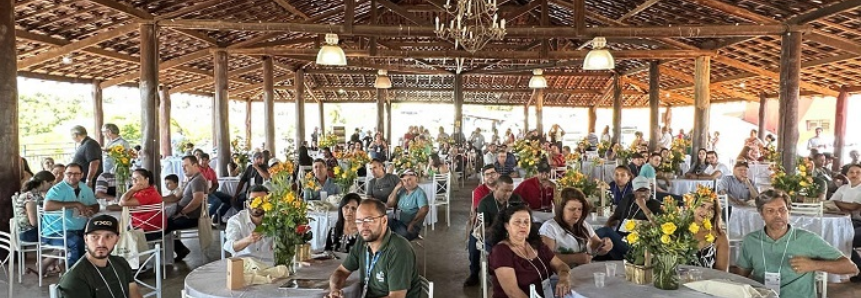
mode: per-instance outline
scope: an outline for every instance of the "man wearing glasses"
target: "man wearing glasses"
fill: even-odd
[[[378,159],[373,159],[370,164],[369,168],[373,177],[366,186],[366,193],[370,196],[381,201],[386,201],[393,190],[400,180],[396,175],[390,173],[386,173],[385,168],[382,161]]]
[[[718,193],[727,195],[730,203],[734,205],[751,205],[753,201],[759,194],[753,183],[749,178],[749,167],[747,162],[737,162],[734,166],[732,176],[725,176],[718,181],[717,188]],[[726,209],[728,206],[724,206]]]
[[[83,173],[81,164],[71,163],[66,166],[63,181],[55,185],[47,192],[44,204],[44,211],[56,211],[65,208],[65,231],[63,231],[63,224],[57,216],[42,216],[42,235],[57,236],[65,234],[68,251],[67,260],[69,267],[73,266],[84,253],[83,230],[89,218],[99,211],[100,207],[91,189],[81,181]],[[48,242],[53,245],[62,245],[62,240],[53,239]]]
[[[470,216],[467,231],[469,235],[469,242],[468,247],[470,266],[470,274],[463,286],[474,286],[479,283],[480,255],[476,245],[478,241],[472,233],[471,227],[473,227],[477,218],[476,209],[482,199],[490,194],[496,189],[497,181],[499,176],[496,171],[495,166],[491,163],[487,163],[482,169],[483,179],[484,183],[480,185],[473,191],[472,206],[470,210]]]
[[[357,241],[344,261],[329,278],[330,298],[344,298],[343,288],[346,280],[353,271],[360,270],[360,280],[362,284],[362,297],[373,298],[379,297],[406,298],[417,298],[421,296],[421,285],[416,267],[416,256],[409,242],[404,238],[390,231],[387,227],[389,223],[386,214],[386,205],[381,201],[374,199],[362,200],[356,212],[356,223],[361,237]]]

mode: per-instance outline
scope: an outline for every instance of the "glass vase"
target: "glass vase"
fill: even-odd
[[[679,277],[677,273],[677,270],[679,262],[679,258],[674,254],[656,254],[653,260],[653,283],[656,288],[667,290],[677,290],[680,284]]]
[[[291,274],[295,273],[295,269],[293,265],[294,259],[295,254],[296,256],[296,244],[291,242],[288,237],[276,236],[273,247],[274,263],[275,266],[281,265],[285,265],[287,267]]]

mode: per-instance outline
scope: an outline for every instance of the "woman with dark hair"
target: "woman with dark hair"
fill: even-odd
[[[553,251],[543,243],[536,227],[532,225],[533,220],[530,209],[525,204],[514,204],[500,212],[492,225],[490,238],[492,247],[489,263],[492,270],[493,280],[493,298],[514,297],[529,297],[530,285],[534,285],[537,291],[544,297],[554,297],[553,292],[557,293],[560,297],[570,291],[569,277],[569,267],[560,259],[554,255]],[[557,274],[559,281],[554,290],[550,283],[550,277],[553,273]]]
[[[444,174],[450,172],[448,165],[441,160],[438,154],[434,153],[430,155],[430,161],[428,165],[428,169],[427,171],[429,178],[436,174]]]
[[[696,158],[693,162],[689,170],[685,175],[686,178],[691,179],[696,179],[698,175],[703,174],[708,165],[706,162],[707,150],[704,148],[699,148],[697,154]]]
[[[239,170],[239,167],[237,163],[233,161],[230,161],[228,164],[228,168],[229,176],[232,177],[237,177],[241,174]]]
[[[326,240],[325,250],[334,252],[345,253],[349,252],[356,241],[358,234],[358,227],[355,222],[356,216],[356,211],[361,201],[361,197],[355,193],[349,193],[343,197],[339,205],[338,214],[338,219],[334,227],[329,230]]]
[[[28,162],[25,158],[21,157],[21,163],[22,168],[21,175],[21,184],[22,186],[34,176],[34,174],[31,170],[29,166]]]
[[[309,155],[308,150],[306,146],[303,145],[298,148],[298,162],[299,166],[312,166],[313,162],[313,160]]]
[[[592,208],[581,190],[574,188],[566,188],[561,191],[561,208],[556,208],[554,218],[545,222],[541,227],[539,231],[542,241],[550,250],[555,252],[556,257],[572,267],[583,264],[590,263],[594,255],[606,255],[613,247],[612,241],[608,238],[599,238],[590,224],[584,221]]]
[[[691,263],[693,265],[724,271],[726,272],[729,267],[729,256],[730,252],[728,236],[722,229],[722,207],[718,200],[705,200],[695,207],[694,218],[698,230],[694,236],[698,241],[698,250]]]
[[[154,180],[152,172],[142,168],[137,168],[132,173],[132,185],[119,201],[120,206],[127,206],[131,207],[136,206],[152,205],[162,203],[162,198],[153,185]],[[164,216],[163,212],[152,211],[154,212],[144,212],[132,214],[132,227],[144,230],[148,242],[162,237],[161,233],[147,233],[151,231],[163,230]]]
[[[44,193],[51,188],[56,177],[50,171],[41,171],[25,182],[20,194],[14,197],[14,218],[17,225],[18,237],[20,241],[29,242],[38,242],[38,223],[37,206],[43,205],[44,197]],[[42,272],[46,275],[54,274],[59,272],[59,268],[55,266],[57,259],[53,258],[43,258],[42,265]],[[36,270],[28,268],[26,272],[38,274]]]

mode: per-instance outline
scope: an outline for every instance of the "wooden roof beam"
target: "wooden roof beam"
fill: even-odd
[[[432,58],[458,58],[481,59],[542,59],[538,52],[530,51],[518,51],[480,52],[472,53],[462,50],[440,51],[410,51],[388,50],[378,50],[376,58],[411,58],[415,57]],[[614,59],[661,59],[694,58],[700,56],[716,56],[718,51],[706,50],[622,50],[613,52]],[[284,49],[261,48],[257,49],[242,49],[230,50],[230,54],[282,56],[301,56],[316,57],[318,50],[314,49]],[[551,51],[548,55],[547,59],[584,59],[589,50],[579,50],[577,51]],[[372,57],[367,50],[348,50],[344,51],[347,57]]]
[[[845,1],[842,1],[832,5],[806,12],[788,19],[786,22],[790,24],[804,24],[839,13],[856,8],[861,7],[861,0],[849,0]]]
[[[861,44],[833,35],[829,34],[819,31],[814,31],[813,33],[804,35],[804,39],[816,42],[840,50],[852,53],[857,55],[861,55]]]
[[[100,6],[141,19],[150,20],[154,18],[153,15],[145,11],[132,6],[125,3],[114,0],[86,0]]]
[[[744,18],[760,24],[775,24],[779,22],[773,19],[747,10],[741,7],[717,0],[685,0],[685,1],[702,5],[736,16]]]
[[[729,88],[723,86],[719,83],[712,83],[708,85],[715,91],[739,98],[749,101],[754,102],[759,102],[759,97],[755,95],[736,91]],[[661,67],[660,72],[661,74],[665,74],[672,77],[686,81],[690,83],[694,83],[693,75],[686,74],[680,71],[667,67]]]
[[[655,4],[661,0],[648,0],[626,13],[618,19],[619,22],[623,22],[627,19],[647,9]]]
[[[171,29],[180,34],[202,41],[206,43],[211,46],[220,46],[218,41],[204,33],[196,30],[188,29]]]
[[[113,28],[110,30],[85,39],[48,50],[37,55],[18,62],[16,67],[20,70],[26,69],[37,64],[42,63],[60,56],[68,54],[112,39],[126,35],[138,29],[138,23],[130,23],[128,24]]]
[[[647,92],[649,89],[649,84],[641,82],[635,79],[623,76],[619,78],[621,82],[636,86],[640,89]],[[670,95],[669,98],[684,102],[689,104],[693,104],[694,100],[685,96],[670,91],[662,90],[661,89],[661,93],[668,94]],[[624,88],[623,93],[624,95]]]
[[[776,72],[766,70],[731,58],[722,56],[717,56],[712,58],[713,61],[721,63],[725,65],[750,72],[761,76],[765,76],[777,81],[779,81],[780,74]],[[839,92],[816,84],[800,81],[799,86],[804,89],[818,92],[822,94],[833,96],[837,96]]]
[[[182,65],[194,61],[210,56],[210,48],[200,50],[166,61],[160,62],[158,68],[159,72],[165,71]],[[133,71],[133,72],[110,79],[100,83],[101,88],[106,88],[121,84],[135,79],[140,77],[140,71]]]
[[[274,2],[279,6],[283,8],[289,12],[300,17],[304,20],[308,20],[309,16],[296,8],[296,7],[292,5],[286,0],[271,0]]]
[[[394,13],[406,19],[415,24],[420,25],[429,25],[430,23],[420,18],[414,14],[407,11],[399,5],[387,0],[376,0],[377,3],[385,7]],[[352,0],[345,0],[350,1]]]
[[[183,8],[177,10],[172,12],[164,13],[166,14],[156,16],[155,20],[171,19],[182,16],[186,14],[199,11],[203,9],[210,7],[226,2],[222,0],[210,0],[202,2]]]
[[[507,22],[511,22],[511,21],[520,17],[534,10],[541,5],[542,1],[532,1],[516,10],[510,12],[503,17]],[[480,0],[475,0],[478,1]]]

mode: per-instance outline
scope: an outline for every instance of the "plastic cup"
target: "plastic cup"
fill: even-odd
[[[606,262],[608,263],[605,263],[606,276],[610,277],[614,277],[616,274],[616,263]]]
[[[319,192],[320,194],[320,200],[326,200],[328,197],[328,193],[325,191],[321,191]]]
[[[591,214],[590,212],[591,221],[593,222],[597,222],[597,212],[592,212]]]
[[[691,268],[688,272],[690,280],[693,281],[697,281],[702,280],[702,270],[697,268]]]
[[[597,272],[595,273],[594,274],[594,280],[596,288],[604,288],[605,284],[605,278],[606,274],[602,272]]]

